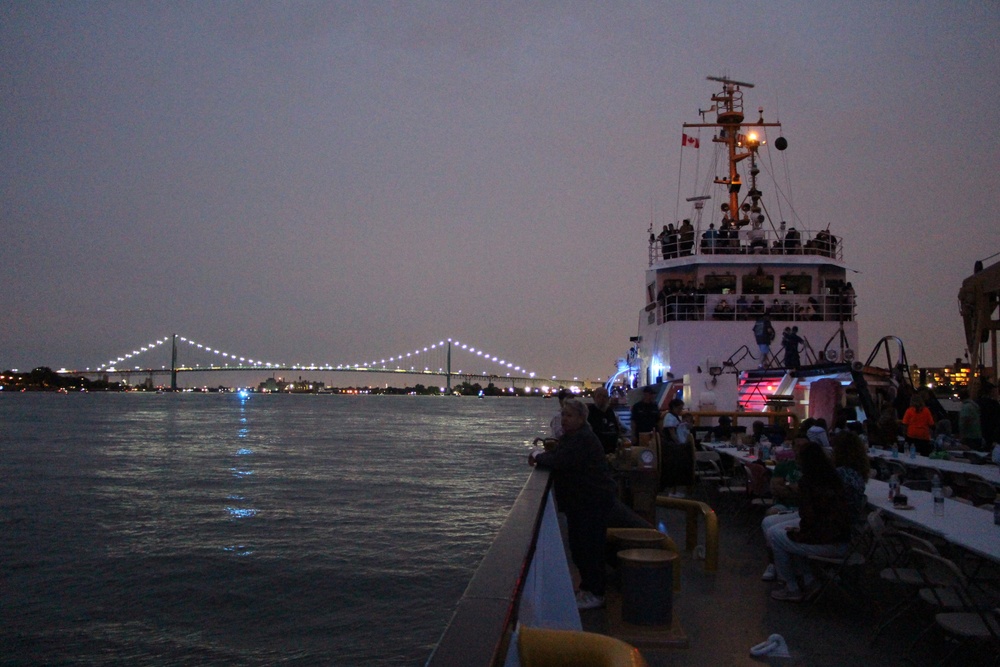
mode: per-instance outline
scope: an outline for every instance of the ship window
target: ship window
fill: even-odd
[[[781,294],[799,294],[803,295],[812,293],[812,276],[798,274],[800,275],[784,275],[780,276],[780,284],[779,289]]]
[[[705,292],[709,294],[728,294],[735,293],[737,284],[736,276],[732,275],[721,275],[709,274],[704,277],[704,282]]]
[[[774,276],[769,274],[763,273],[759,268],[757,272],[742,276],[742,294],[774,294]]]

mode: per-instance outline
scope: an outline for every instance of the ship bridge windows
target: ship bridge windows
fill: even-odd
[[[774,294],[775,279],[774,275],[765,273],[762,268],[758,267],[756,271],[742,277],[742,293],[752,295]]]
[[[809,275],[801,274],[780,276],[779,290],[781,294],[801,294],[803,295],[812,293],[813,277]]]
[[[737,284],[737,280],[735,275],[708,274],[704,276],[704,289],[707,294],[732,294],[736,292]]]

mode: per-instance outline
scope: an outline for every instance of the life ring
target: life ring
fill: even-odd
[[[521,667],[648,667],[648,664],[636,648],[620,640],[602,634],[578,631],[558,630],[520,626],[519,630],[518,647]]]

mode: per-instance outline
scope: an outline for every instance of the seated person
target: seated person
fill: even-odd
[[[727,415],[721,415],[718,420],[718,425],[713,428],[712,432],[716,439],[716,440],[724,442],[732,439],[734,431],[732,423],[732,418]]]
[[[734,310],[725,299],[719,301],[714,310],[713,317],[716,319],[733,319],[734,314]]]
[[[771,597],[776,600],[796,602],[807,599],[818,591],[819,586],[813,574],[807,556],[814,555],[837,558],[846,556],[849,549],[851,534],[851,515],[843,483],[829,457],[817,443],[810,441],[802,445],[798,453],[798,462],[803,474],[799,482],[799,522],[797,527],[790,523],[781,523],[769,529],[767,535],[773,551],[775,567],[778,579],[784,582],[784,587],[771,592]]]

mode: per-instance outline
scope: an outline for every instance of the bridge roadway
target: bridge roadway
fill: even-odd
[[[75,376],[92,377],[114,376],[125,377],[136,375],[149,377],[187,372],[240,372],[255,371],[259,373],[286,372],[291,371],[325,373],[360,373],[429,376],[468,382],[483,381],[513,386],[551,386],[566,387],[575,386],[590,389],[600,383],[574,379],[544,378],[524,376],[471,373],[448,373],[426,370],[394,369],[382,367],[340,367],[293,365],[289,366],[179,366],[174,369],[164,368],[141,368],[94,371],[90,370],[60,370],[59,374]]]

